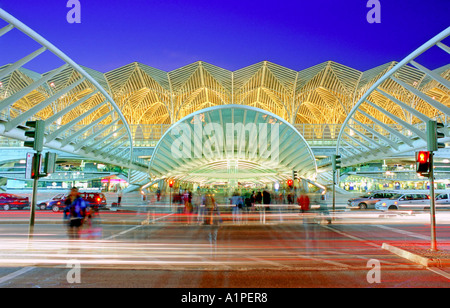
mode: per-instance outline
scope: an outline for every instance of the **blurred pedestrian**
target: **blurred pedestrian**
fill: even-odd
[[[260,212],[260,222],[264,224],[265,224],[266,220],[266,210],[270,210],[269,206],[271,202],[271,200],[270,193],[266,190],[264,190],[262,194],[259,192],[261,195],[261,200],[263,204],[261,205]]]
[[[310,199],[307,193],[302,191],[297,199],[297,202],[299,206],[302,213],[309,211],[310,207]]]
[[[161,190],[159,188],[156,190],[157,199],[158,203],[161,199]]]
[[[65,201],[64,218],[66,219],[68,230],[68,234],[70,239],[79,239],[80,235],[80,230],[83,224],[87,214],[88,210],[87,202],[81,198],[77,187],[73,187],[70,192],[69,196]]]
[[[118,197],[117,202],[117,206],[120,207],[121,205],[122,198],[123,194],[121,187],[119,186],[117,191]]]
[[[192,223],[191,222],[191,218],[193,210],[192,201],[192,195],[190,191],[186,190],[185,189],[183,196],[182,194],[182,199],[184,203],[184,210],[185,218],[188,224]]]
[[[233,223],[240,223],[241,221],[241,213],[243,206],[243,202],[242,198],[238,192],[234,192],[232,197],[231,200],[232,206],[233,204],[232,213],[233,219]]]

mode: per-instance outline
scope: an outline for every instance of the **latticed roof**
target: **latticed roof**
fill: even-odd
[[[129,124],[171,124],[192,113],[205,108],[227,104],[238,104],[260,108],[271,112],[294,124],[304,123],[311,124],[341,124],[356,102],[371,85],[396,64],[395,62],[385,64],[364,72],[330,61],[300,71],[296,71],[265,61],[235,71],[231,71],[200,61],[169,72],[166,72],[137,62],[126,65],[104,74],[84,67],[110,94],[120,108]],[[58,74],[47,83],[26,95],[11,106],[10,116],[14,119],[14,113],[29,109],[80,77],[74,69],[68,67]],[[413,67],[405,67],[398,74],[398,79],[410,84],[445,105],[450,106],[449,91]],[[42,75],[26,69],[20,68],[0,81],[0,101],[30,84]],[[36,115],[45,120],[72,102],[93,92],[90,82],[84,81]],[[392,96],[410,104],[426,115],[428,106],[426,102],[418,100],[393,81],[388,81],[380,87]],[[62,124],[67,123],[98,103],[99,95],[93,95],[79,107],[68,113],[60,120]],[[369,99],[382,106],[400,118],[405,117],[403,111],[384,96],[374,93]],[[375,109],[369,109],[364,111],[387,124],[390,120]],[[106,105],[96,113],[84,118],[84,123],[90,123],[101,114],[110,111]],[[444,78],[450,80],[450,64],[434,71]]]

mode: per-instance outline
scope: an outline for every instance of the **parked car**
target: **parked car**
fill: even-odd
[[[80,192],[80,196],[86,201],[88,202],[88,206],[93,207],[91,208],[98,209],[105,208],[107,205],[106,197],[103,193],[93,192]],[[65,196],[64,199],[58,200],[50,201],[48,206],[46,207],[48,208],[55,212],[59,212],[60,210],[64,209],[65,205],[65,202],[68,197],[69,196]]]
[[[37,208],[41,210],[51,209],[50,202],[55,201],[59,201],[64,200],[67,196],[67,194],[63,193],[61,193],[54,196],[49,199],[43,200],[37,202]]]
[[[375,209],[375,205],[378,201],[388,199],[395,195],[396,191],[388,191],[383,190],[379,191],[373,191],[359,197],[349,199],[348,202],[348,207],[354,209]]]
[[[20,210],[26,207],[30,206],[29,198],[27,197],[22,197],[17,195],[6,193],[0,193],[0,208],[2,208],[6,211],[12,209],[12,208],[16,208]]]
[[[449,208],[450,210],[450,192],[444,192],[442,193],[437,193],[436,196],[436,208]]]
[[[399,193],[388,199],[379,201],[374,205],[377,210],[423,210],[430,206],[430,200],[429,196],[425,193],[417,193],[409,192],[407,193]]]
[[[399,193],[391,198],[387,200],[382,200],[376,203],[375,207],[379,210],[397,210],[401,209],[410,210],[428,210],[430,207],[430,196],[428,195],[428,191],[404,191]],[[450,191],[442,190],[435,190],[435,200],[436,209],[443,209],[450,208]]]

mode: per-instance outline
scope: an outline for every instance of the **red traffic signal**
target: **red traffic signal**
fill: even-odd
[[[420,151],[422,152],[419,152],[418,157],[418,162],[421,163],[427,163],[429,160],[429,152],[424,151]]]
[[[174,184],[174,180],[170,179],[168,183],[169,183],[169,187],[172,188]]]
[[[294,180],[291,179],[287,180],[287,185],[290,187],[294,186],[293,185],[293,181]]]
[[[428,151],[418,151],[420,152],[416,152],[416,172],[419,173],[426,173],[430,172],[430,152]]]

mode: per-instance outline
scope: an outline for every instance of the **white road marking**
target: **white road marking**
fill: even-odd
[[[443,270],[436,268],[432,267],[434,268],[427,268],[428,270],[437,274],[449,280],[450,280],[450,273],[444,272]]]
[[[343,263],[330,260],[320,257],[316,256],[310,257],[303,255],[295,255],[297,256],[305,259],[312,260],[320,261],[328,264],[338,266],[338,267],[347,269],[351,267],[352,266]]]
[[[321,225],[322,227],[339,234],[357,241],[363,242],[368,245],[376,248],[380,248],[381,250],[381,246],[368,241],[349,234],[335,229],[325,225]]]
[[[387,226],[381,225],[374,225],[377,227],[390,231],[400,234],[408,236],[417,238],[423,240],[430,241],[430,237],[428,236],[423,235],[419,234],[404,230],[392,228]]]
[[[24,268],[23,268],[7,275],[1,278],[0,279],[0,284],[2,284],[6,282],[24,274],[34,269],[34,267],[26,267]]]
[[[290,268],[292,267],[278,262],[268,260],[260,258],[261,257],[247,256],[246,257],[246,258],[257,262],[259,263],[263,263],[278,267],[285,268]]]
[[[142,224],[140,225],[138,225],[123,231],[117,234],[109,236],[110,237],[105,238],[105,240],[110,240],[125,234],[135,230],[145,225]],[[166,215],[153,220],[151,221],[153,222],[157,221],[169,216],[173,215],[173,213]]]
[[[422,235],[403,230],[399,230],[392,228],[380,225],[376,226],[387,230],[394,231],[398,233],[421,239],[430,240],[430,238]],[[327,226],[323,226],[323,227],[340,234],[353,239],[355,240],[362,241],[369,245],[379,248],[381,248],[379,246],[375,244],[345,233],[334,229]],[[426,269],[445,278],[450,280],[450,274],[441,270],[437,268],[429,268],[427,267]]]

